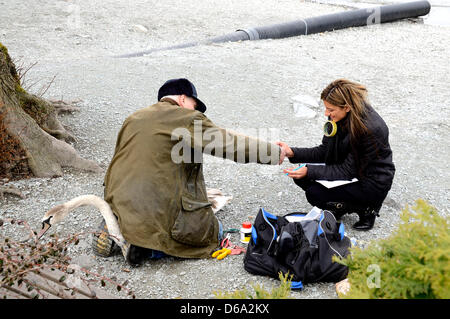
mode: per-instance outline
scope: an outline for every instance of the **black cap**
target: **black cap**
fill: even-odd
[[[195,99],[197,103],[196,110],[197,110],[203,113],[206,111],[206,106],[202,101],[197,98],[197,92],[195,86],[188,80],[184,78],[177,79],[172,79],[165,82],[158,92],[158,101],[163,97],[169,95],[181,95],[183,94],[187,96],[191,97]]]

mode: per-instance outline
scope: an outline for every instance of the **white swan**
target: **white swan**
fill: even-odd
[[[60,222],[65,219],[69,212],[81,206],[91,205],[96,207],[102,215],[105,221],[107,228],[112,240],[120,247],[125,258],[129,245],[121,233],[117,220],[112,211],[108,203],[101,198],[95,195],[82,195],[72,199],[65,203],[56,206],[47,211],[42,219],[42,229],[38,236],[39,240],[51,226]]]
[[[101,198],[95,195],[82,195],[72,199],[65,203],[56,206],[47,211],[42,219],[42,229],[37,236],[37,239],[41,238],[51,226],[60,222],[65,219],[69,212],[81,206],[91,205],[96,207],[102,215],[105,221],[107,228],[112,240],[119,246],[125,259],[130,245],[126,241],[121,233],[118,222],[108,203]],[[220,190],[216,189],[207,189],[208,200],[211,202],[213,211],[215,213],[224,207],[232,198],[232,196],[224,196]]]

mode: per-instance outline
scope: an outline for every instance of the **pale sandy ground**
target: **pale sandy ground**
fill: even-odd
[[[390,139],[397,171],[392,189],[372,231],[354,232],[350,226],[358,219],[354,214],[343,219],[348,235],[364,241],[387,237],[398,225],[400,209],[420,198],[426,199],[448,217],[449,199],[449,120],[450,28],[405,21],[285,39],[211,45],[154,54],[150,56],[130,59],[115,59],[110,56],[220,35],[241,28],[271,24],[340,11],[345,8],[296,0],[238,1],[142,1],[16,1],[0,0],[0,41],[7,46],[12,57],[28,64],[39,62],[27,75],[28,84],[41,79],[30,91],[36,90],[56,75],[55,82],[45,96],[68,99],[83,98],[80,112],[61,118],[79,139],[75,146],[82,156],[97,161],[105,169],[112,156],[117,134],[124,119],[132,112],[155,102],[157,90],[168,78],[187,77],[194,82],[201,97],[208,106],[207,115],[218,125],[271,140],[282,140],[294,146],[313,146],[321,141],[321,127],[325,119],[321,110],[309,121],[293,116],[292,97],[303,93],[318,99],[321,91],[332,80],[342,77],[361,82],[368,87],[371,102],[390,127]],[[242,256],[234,256],[223,261],[166,259],[146,262],[142,267],[126,272],[122,268],[129,268],[121,256],[104,259],[95,257],[89,247],[90,240],[86,239],[70,250],[76,263],[121,281],[127,280],[139,298],[211,298],[216,290],[231,291],[262,282],[267,288],[278,282],[272,279],[248,274],[243,268]],[[208,187],[218,187],[235,198],[218,216],[227,228],[236,228],[262,207],[277,215],[311,208],[302,192],[276,167],[259,166],[255,164],[242,165],[207,157],[204,170]],[[42,214],[49,208],[78,195],[90,193],[103,196],[103,175],[66,170],[64,177],[53,179],[34,179],[12,182],[27,196],[23,200],[10,196],[1,202],[0,216],[26,219],[37,228]],[[94,230],[100,221],[100,214],[91,208],[80,208],[55,230],[61,235]],[[333,283],[308,284],[304,291],[292,293],[294,298],[337,298]],[[14,236],[12,229],[4,227],[5,235]],[[111,286],[110,292],[124,298]]]

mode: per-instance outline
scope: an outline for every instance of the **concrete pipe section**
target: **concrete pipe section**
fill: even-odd
[[[184,48],[213,43],[234,42],[240,41],[284,38],[330,31],[347,28],[391,22],[402,19],[416,17],[426,15],[430,12],[431,6],[428,1],[415,1],[410,2],[353,10],[297,20],[289,22],[259,27],[244,29],[239,29],[235,32],[201,41],[184,43],[177,45],[160,48],[157,48],[139,52],[120,55],[115,57],[124,58],[137,57],[146,55],[159,51],[179,49]]]

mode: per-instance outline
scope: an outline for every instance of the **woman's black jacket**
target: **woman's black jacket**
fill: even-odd
[[[289,159],[291,163],[324,163],[327,165],[308,165],[307,178],[314,180],[350,180],[355,177],[359,179],[363,188],[368,191],[375,192],[383,196],[390,190],[395,172],[395,167],[392,160],[392,152],[388,141],[389,131],[387,125],[375,110],[370,105],[366,105],[367,111],[365,122],[369,132],[362,136],[352,145],[348,128],[349,115],[338,122],[338,130],[335,136],[331,137],[324,136],[321,145],[310,148],[299,148],[291,147],[295,155]]]

